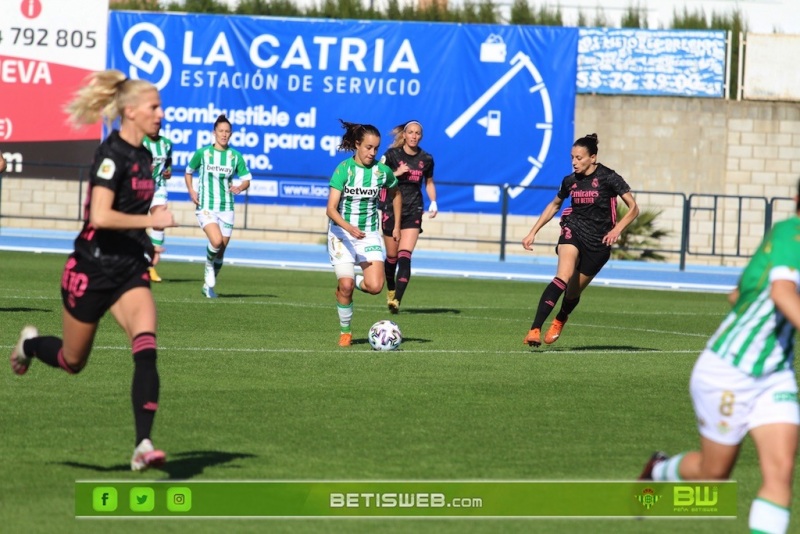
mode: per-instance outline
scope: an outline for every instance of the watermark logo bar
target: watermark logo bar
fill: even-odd
[[[239,481],[121,482],[105,481],[77,481],[75,488],[75,516],[81,518],[174,517],[276,518],[281,517],[375,517],[398,518],[421,517],[474,518],[542,518],[546,517],[581,518],[641,517],[666,518],[735,518],[737,514],[737,486],[735,482],[684,482],[680,483],[615,481],[602,482],[516,481]]]

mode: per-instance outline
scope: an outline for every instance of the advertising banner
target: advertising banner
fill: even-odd
[[[337,164],[351,154],[337,151],[343,131],[338,120],[375,125],[382,132],[381,154],[392,145],[391,128],[414,118],[425,127],[421,146],[435,157],[435,180],[459,185],[440,188],[438,203],[441,211],[500,213],[502,184],[511,184],[510,213],[538,213],[554,195],[523,186],[557,186],[570,171],[570,149],[573,139],[578,30],[574,28],[500,26],[201,15],[114,12],[110,14],[108,64],[135,78],[151,80],[160,89],[165,113],[163,133],[174,142],[174,169],[179,177],[195,149],[212,143],[212,124],[220,113],[226,113],[233,126],[231,145],[242,152],[255,179],[250,192],[250,202],[323,206],[327,198],[327,181]],[[177,199],[187,198],[181,178],[169,184]]]
[[[744,76],[742,89],[744,98],[750,100],[791,101],[796,102],[800,101],[800,73],[796,67],[796,58],[800,56],[800,35],[760,34],[746,33],[746,53],[744,57]]]
[[[108,10],[108,0],[81,0],[79,9],[67,9],[62,0],[0,0],[0,138],[0,148],[9,162],[8,174],[25,173],[26,177],[45,176],[69,177],[76,174],[75,165],[88,165],[100,137],[100,125],[78,129],[68,126],[63,108],[90,72],[103,69],[106,61],[106,37]]]
[[[682,518],[729,519],[737,517],[737,483],[725,481],[700,483],[691,482],[592,481],[259,481],[184,481],[152,482],[77,481],[75,485],[75,516],[85,518],[158,518],[162,519],[203,518],[251,519],[256,518],[348,518],[367,517],[404,519],[415,518],[491,518],[496,520],[527,518],[626,518],[671,519]]]
[[[697,31],[689,30],[653,30],[597,28],[580,28],[577,85],[579,93],[711,97],[724,97],[726,51],[726,33],[722,30]]]

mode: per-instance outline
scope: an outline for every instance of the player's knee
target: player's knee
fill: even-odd
[[[350,278],[340,278],[338,281],[338,292],[341,296],[346,297],[352,296],[355,287],[355,283],[354,279]]]
[[[383,286],[383,282],[379,285],[377,284],[371,285],[364,281],[361,286],[363,291],[369,294],[374,295],[379,294],[382,290]]]
[[[701,465],[701,478],[709,480],[728,480],[733,466],[723,462],[703,462]]]
[[[63,361],[59,362],[62,368],[70,374],[78,374],[86,367],[88,359],[84,357],[84,358],[69,360],[64,355]]]
[[[794,458],[788,455],[784,457],[775,457],[768,460],[762,460],[762,476],[764,485],[791,486],[794,467]]]

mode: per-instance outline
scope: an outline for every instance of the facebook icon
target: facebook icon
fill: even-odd
[[[93,509],[97,512],[113,512],[117,509],[118,503],[118,496],[116,488],[112,487],[97,487],[93,489]]]

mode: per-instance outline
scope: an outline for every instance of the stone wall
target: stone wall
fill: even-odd
[[[670,235],[661,242],[662,249],[679,251],[684,198],[691,200],[689,264],[741,265],[746,259],[733,256],[751,254],[764,235],[766,204],[774,198],[775,221],[792,214],[800,169],[800,106],[791,103],[747,102],[707,99],[582,95],[577,98],[575,138],[595,131],[600,139],[599,161],[623,175],[632,187],[641,208],[662,211],[656,223]],[[0,225],[5,226],[78,230],[81,197],[76,181],[24,179],[24,173],[3,176],[0,210]],[[322,208],[252,205],[248,207],[246,225],[252,230],[241,230],[245,215],[241,202],[237,209],[237,238],[281,242],[324,243],[327,221]],[[500,254],[501,216],[443,212],[435,219],[425,221],[419,249]],[[508,217],[506,254],[524,254],[520,242],[537,219],[534,215]],[[171,204],[182,227],[169,230],[168,235],[201,236],[191,206],[188,202]],[[560,227],[552,220],[540,233],[534,254],[550,255]],[[666,254],[674,262],[677,254]],[[451,181],[445,176],[436,176],[443,181]]]

